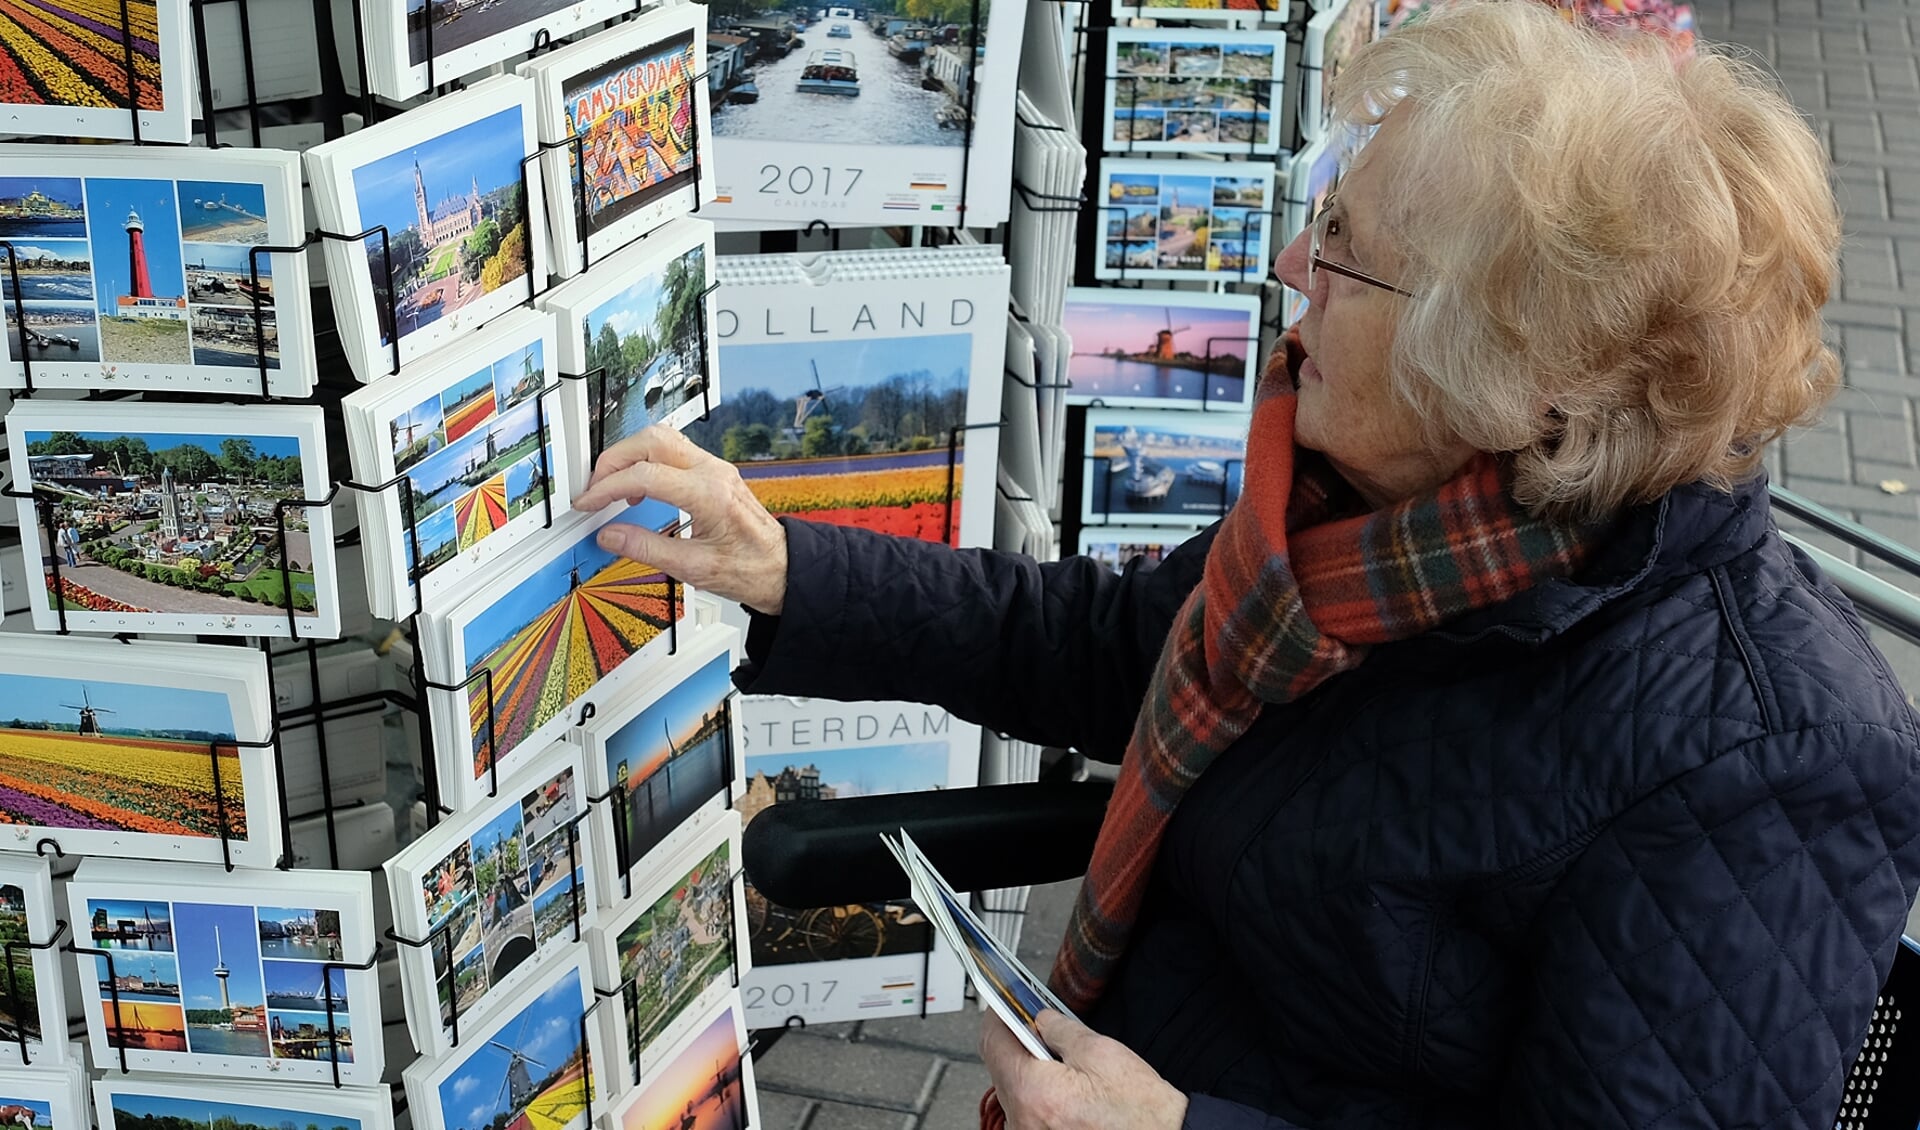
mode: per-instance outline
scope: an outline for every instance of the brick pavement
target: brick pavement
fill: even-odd
[[[1693,0],[1703,37],[1744,46],[1779,74],[1799,108],[1813,120],[1834,159],[1834,176],[1846,218],[1842,281],[1827,311],[1832,339],[1844,357],[1846,386],[1820,425],[1789,438],[1768,460],[1776,481],[1908,545],[1920,545],[1920,463],[1915,420],[1920,419],[1920,66],[1920,0]],[[978,1017],[971,1009],[960,1015],[854,1024],[796,1034],[768,1052],[761,1067],[763,1119],[768,1130],[974,1130],[976,1101],[986,1078],[975,1053]],[[1044,967],[1059,936],[1074,884],[1036,889],[1021,950],[1030,963]],[[1920,691],[1920,649],[1882,636],[1879,640],[1907,687]],[[1788,520],[1781,525],[1858,565],[1858,553]],[[1863,566],[1918,593],[1920,582],[1868,560]],[[1908,931],[1920,937],[1920,909]]]

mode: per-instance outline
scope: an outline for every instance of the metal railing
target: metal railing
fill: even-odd
[[[1920,598],[1794,535],[1785,534],[1788,541],[1809,555],[1848,597],[1864,619],[1920,647]],[[1785,488],[1775,485],[1768,488],[1773,506],[1860,551],[1867,553],[1920,580],[1920,553]]]

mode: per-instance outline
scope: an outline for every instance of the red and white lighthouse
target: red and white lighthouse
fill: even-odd
[[[124,226],[129,236],[130,289],[129,295],[136,298],[153,297],[153,292],[143,239],[144,225],[136,210],[131,210]]]

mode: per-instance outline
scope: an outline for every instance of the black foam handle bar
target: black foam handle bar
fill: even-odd
[[[743,860],[749,880],[772,902],[795,909],[904,898],[908,888],[905,874],[879,838],[904,828],[956,890],[967,891],[1048,883],[1077,877],[1085,872],[1112,788],[1100,783],[1031,783],[774,804],[756,815],[744,831]]]

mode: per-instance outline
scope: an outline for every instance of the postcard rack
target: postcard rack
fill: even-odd
[[[448,982],[446,1022],[450,1047],[457,1048],[460,1043],[460,1010],[457,993],[452,983],[456,965],[451,927],[455,921],[451,914],[423,938],[417,939],[405,937],[389,926],[382,935],[397,945],[415,949],[441,948],[445,954]],[[594,811],[590,802],[561,826],[567,836],[569,876],[579,872],[579,827]],[[583,939],[582,927],[583,915],[581,883],[574,881],[569,892],[573,937],[575,943]],[[339,1086],[336,1070],[335,1086]]]
[[[1090,60],[1104,59],[1110,31],[1115,27],[1112,8],[1101,0],[1058,0],[1082,6],[1086,15],[1073,29],[1076,41],[1068,75],[1081,75],[1081,140],[1092,163],[1106,153],[1107,79],[1131,83],[1137,103],[1137,85],[1143,76],[1106,76],[1087,73]],[[1099,287],[1106,281],[1095,278],[1095,264],[1103,249],[1099,226],[1104,214],[1116,206],[1102,205],[1081,210],[1075,250],[1074,286]],[[1309,12],[1293,15],[1290,10],[1300,0],[1279,0],[1289,6],[1289,19],[1259,25],[1283,33],[1288,46],[1304,44]],[[1234,285],[1257,285],[1264,291],[1276,285],[1261,264],[1249,264]],[[1152,19],[1156,13],[1142,0],[1132,0],[1131,18]],[[1261,156],[1251,130],[1245,156],[1251,158]],[[1280,82],[1290,85],[1297,81],[1291,70],[1313,70],[1301,64],[1289,69]],[[1276,193],[1276,205],[1262,214],[1276,222],[1282,218]],[[1256,112],[1271,95],[1271,84],[1264,84],[1265,95],[1256,95]],[[1177,153],[1155,153],[1155,159],[1179,160],[1189,155]],[[1271,128],[1276,131],[1293,127],[1275,116]],[[1130,132],[1124,154],[1137,154]],[[1119,275],[1124,284],[1127,269],[1123,253]],[[1215,156],[1239,156],[1238,151]],[[1282,230],[1277,222],[1269,231]]]
[[[603,793],[588,795],[586,800],[589,807],[610,802],[616,861],[620,874],[623,900],[632,897],[631,871],[637,860],[633,858],[626,821],[620,817],[626,808],[631,790],[622,782],[615,784]],[[730,687],[720,704],[722,733],[726,736],[722,746],[723,781],[730,782],[721,792],[725,809],[731,811],[735,806],[730,784],[735,774],[737,753],[732,736],[732,718],[735,702],[740,694],[737,688]],[[582,726],[597,713],[594,703],[588,702],[582,709],[579,721]],[[657,768],[641,784],[649,784],[671,761]]]

